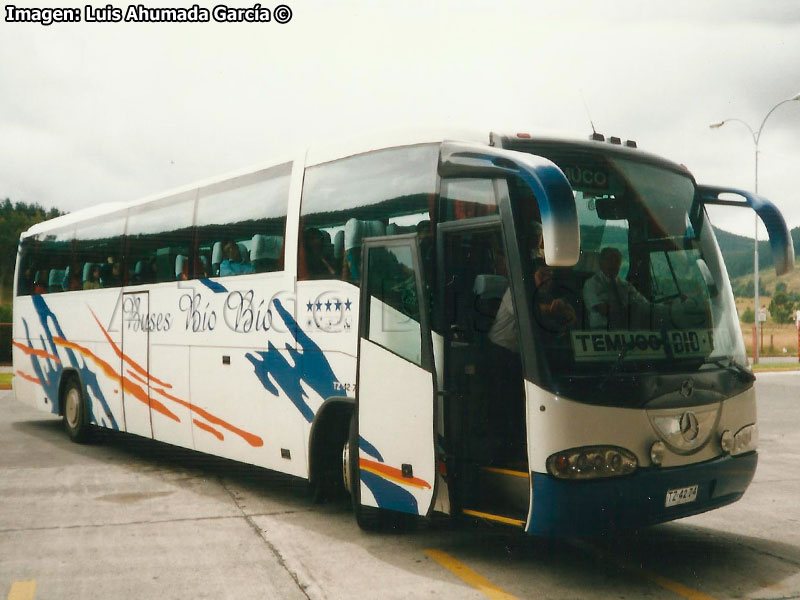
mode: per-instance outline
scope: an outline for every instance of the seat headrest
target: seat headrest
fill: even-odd
[[[345,233],[344,250],[348,251],[353,248],[361,246],[363,238],[370,237],[384,236],[386,232],[385,226],[382,221],[374,220],[369,221],[352,218],[345,223]]]
[[[175,276],[178,280],[184,272],[187,267],[188,257],[184,255],[177,255],[175,263]]]
[[[271,235],[255,234],[251,240],[250,259],[251,262],[268,259],[271,260],[277,260],[280,256],[283,239],[279,236]]]
[[[89,280],[91,276],[91,272],[94,266],[94,263],[88,262],[84,264],[82,275],[82,281],[85,282]]]
[[[222,247],[222,241],[218,241],[213,243],[212,256],[211,261],[212,265],[218,265],[222,262],[223,258]]]
[[[334,257],[339,259],[343,256],[344,252],[344,242],[345,234],[344,230],[340,230],[336,232],[334,237],[333,246]]]

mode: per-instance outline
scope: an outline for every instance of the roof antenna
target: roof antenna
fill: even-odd
[[[594,125],[592,119],[587,102],[586,102],[584,94],[582,88],[579,92],[581,96],[592,130],[592,134],[589,139],[596,141],[604,141],[604,136],[597,133]]]

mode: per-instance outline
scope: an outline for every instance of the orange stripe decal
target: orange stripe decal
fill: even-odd
[[[401,470],[382,463],[363,458],[359,458],[359,467],[362,469],[398,483],[419,488],[431,488],[430,484],[423,480],[415,477],[404,477]]]
[[[117,356],[129,364],[142,376],[149,376],[151,381],[168,389],[173,388],[170,384],[160,381],[154,377],[145,369],[122,352],[112,339],[91,308],[89,308],[90,312]]]
[[[152,390],[177,403],[187,408],[208,421],[233,433],[241,437],[253,447],[259,447],[263,446],[263,441],[260,437],[242,430],[208,412],[181,399],[171,395],[165,391],[158,388],[151,388]]]
[[[158,412],[180,423],[180,418],[167,408],[159,401],[149,398],[146,392],[138,385],[129,379],[118,375],[115,369],[88,349],[74,342],[70,342],[60,337],[54,337],[53,341],[56,345],[75,350],[79,352],[84,356],[90,358],[105,374],[109,378],[120,382],[124,391],[129,393],[134,397]]]
[[[223,434],[212,427],[193,418],[193,423],[199,428],[212,434],[216,437],[221,441],[225,440]]]
[[[132,378],[145,385],[149,385],[149,382],[145,379],[136,374],[135,372],[128,369],[127,372]]]
[[[56,355],[50,353],[45,350],[41,350],[29,347],[16,341],[12,341],[12,345],[18,348],[27,354],[35,356],[42,358],[46,358],[60,362],[60,358]]]
[[[17,369],[16,374],[26,380],[37,384],[41,384],[40,380],[36,377],[25,373]]]

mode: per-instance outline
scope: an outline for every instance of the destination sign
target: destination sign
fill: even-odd
[[[624,361],[655,359],[704,357],[710,355],[714,347],[713,329],[698,329],[696,330],[675,330],[664,332],[660,331],[630,330],[603,331],[583,330],[572,331],[571,336],[575,360],[581,362],[618,360],[621,354]]]

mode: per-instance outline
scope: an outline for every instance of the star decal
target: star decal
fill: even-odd
[[[346,299],[345,305],[345,309],[347,310],[351,310],[351,303],[349,299]]]
[[[309,301],[306,306],[308,311],[312,311],[313,309],[313,304]]]
[[[326,309],[326,311],[330,312],[332,304],[330,300],[329,300],[325,303]]]
[[[317,301],[315,306],[318,311],[322,309],[322,303],[319,301]]]
[[[338,311],[340,310],[342,306],[342,302],[338,299],[337,299],[334,305],[335,309]]]

